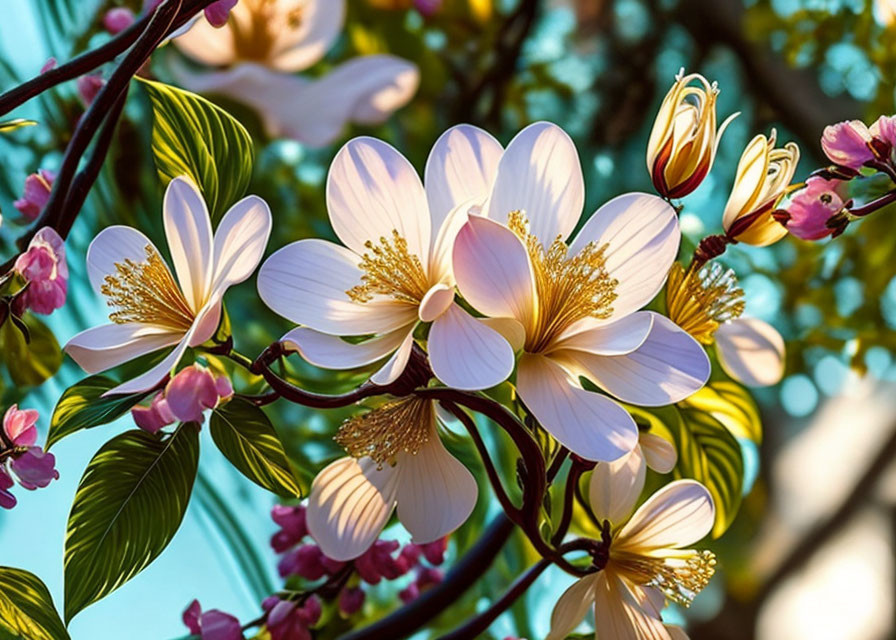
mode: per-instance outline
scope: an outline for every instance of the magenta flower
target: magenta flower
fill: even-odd
[[[896,115],[892,116],[880,116],[876,122],[871,125],[870,130],[873,137],[880,140],[892,148],[896,148]]]
[[[826,127],[821,140],[821,144],[826,155],[835,164],[857,170],[866,163],[874,159],[875,155],[870,144],[873,138],[872,133],[863,122],[856,120],[837,123]]]
[[[242,640],[243,636],[241,626],[237,618],[231,615],[216,609],[203,612],[198,601],[194,600],[184,612],[182,616],[182,620],[189,630],[191,634],[200,636],[201,640]]]
[[[366,596],[364,591],[358,587],[344,587],[339,594],[338,603],[339,609],[342,614],[346,616],[352,615],[362,608]]]
[[[293,506],[275,505],[271,511],[272,519],[282,528],[271,537],[271,545],[274,550],[279,553],[286,551],[300,542],[308,534],[305,519],[305,506]]]
[[[137,426],[151,433],[155,433],[164,427],[177,422],[202,422],[204,410],[214,409],[220,401],[233,396],[233,389],[229,380],[226,376],[215,377],[210,370],[197,363],[178,372],[165,388],[154,397],[149,407],[134,407],[131,412]]]
[[[130,9],[123,7],[116,7],[107,11],[103,18],[103,27],[112,35],[116,35],[129,27],[134,23],[135,19],[134,13]]]
[[[217,28],[223,27],[227,22],[231,11],[239,0],[218,0],[204,9],[204,14],[208,22],[213,26]]]
[[[846,183],[838,180],[829,180],[819,177],[811,177],[806,183],[806,187],[795,194],[785,209],[775,212],[775,218],[785,226],[790,233],[805,240],[817,240],[842,231],[845,226],[845,218],[844,224],[829,226],[829,221],[843,212],[846,198]]]
[[[35,425],[40,414],[35,410],[20,410],[14,403],[6,412],[3,419],[3,429],[6,436],[14,447],[29,447],[35,444],[37,437],[37,431]]]
[[[49,199],[53,183],[56,177],[55,172],[41,169],[37,173],[31,174],[26,178],[22,197],[13,203],[16,209],[29,221],[33,221],[39,216]]]
[[[166,426],[176,422],[176,418],[172,412],[163,393],[159,393],[153,399],[149,407],[138,406],[131,409],[132,416],[137,426],[142,429],[150,433],[156,433]]]
[[[88,74],[78,78],[76,82],[78,93],[85,107],[89,107],[100,91],[105,85],[106,81],[98,74]]]
[[[59,475],[55,468],[55,457],[34,445],[37,439],[37,431],[35,424],[39,416],[36,410],[19,410],[17,405],[12,405],[5,413],[0,434],[0,507],[10,509],[16,505],[17,500],[9,491],[14,485],[15,478],[24,489],[31,490],[46,487],[53,479],[58,479]]]
[[[0,507],[7,509],[12,509],[17,503],[15,496],[7,490],[13,487],[15,483],[9,474],[0,465]]]
[[[55,458],[53,454],[44,452],[40,447],[29,447],[23,453],[15,455],[10,463],[10,467],[18,479],[21,486],[28,490],[47,487],[51,481],[59,478],[59,474],[55,467]]]
[[[266,626],[272,640],[311,640],[311,635],[308,628],[316,623],[320,618],[322,609],[319,601],[316,597],[312,596],[301,605],[297,602],[288,600],[282,600],[272,595],[264,601],[262,606],[268,613]]]
[[[26,280],[28,286],[22,295],[22,304],[36,313],[48,314],[64,305],[67,293],[67,283],[69,275],[66,260],[64,242],[55,230],[48,226],[39,230],[30,243],[26,252],[19,256],[15,263],[14,269]]]

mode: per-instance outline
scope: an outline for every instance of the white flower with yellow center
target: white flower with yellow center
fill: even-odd
[[[433,401],[407,396],[345,422],[335,438],[351,455],[333,462],[320,472],[313,482],[306,517],[309,532],[327,556],[337,560],[349,560],[357,557],[372,545],[396,508],[399,521],[412,535],[414,543],[432,542],[450,533],[465,521],[475,506],[478,490],[472,474],[446,450],[438,436],[436,407]]]
[[[620,523],[611,521],[609,559],[604,569],[574,582],[558,600],[551,617],[551,630],[546,640],[561,640],[580,624],[590,608],[594,610],[595,636],[598,640],[678,640],[688,638],[680,629],[664,625],[660,614],[667,600],[687,607],[714,574],[715,558],[712,553],[683,548],[700,540],[711,530],[714,519],[714,508],[711,496],[704,486],[692,480],[680,480],[671,483],[651,496],[620,529]],[[595,511],[598,520],[608,519],[605,514]]]
[[[639,312],[660,290],[679,249],[680,231],[674,209],[658,197],[644,194],[628,194],[615,198],[596,211],[569,245],[564,242],[578,222],[584,203],[584,183],[577,152],[570,138],[553,123],[535,123],[518,134],[503,153],[483,216],[472,215],[456,237],[453,254],[454,274],[459,292],[476,310],[490,317],[520,355],[516,383],[519,396],[545,429],[575,453],[589,460],[615,460],[630,452],[638,441],[638,430],[631,416],[611,398],[581,388],[580,375],[626,403],[650,406],[666,405],[680,401],[702,387],[710,373],[709,359],[698,343],[668,319],[654,312]]]
[[[412,165],[396,150],[382,141],[364,137],[351,140],[336,154],[330,169],[326,189],[329,218],[336,234],[346,247],[318,239],[302,239],[275,252],[261,267],[257,288],[263,301],[278,314],[302,326],[282,338],[312,364],[331,369],[352,369],[391,356],[372,377],[374,384],[387,385],[403,372],[414,343],[414,331],[420,322],[432,323],[426,343],[434,374],[447,385],[461,389],[484,389],[506,380],[514,365],[514,352],[499,333],[471,315],[454,302],[455,294],[450,252],[457,229],[465,221],[467,209],[481,204],[487,196],[502,148],[490,135],[474,127],[460,126],[447,131],[433,146],[425,171],[425,189]],[[344,341],[344,336],[356,336],[360,340]]]
[[[114,388],[108,394],[141,392],[152,388],[171,372],[187,349],[207,341],[214,333],[220,321],[222,299],[228,288],[247,279],[256,268],[263,254],[271,229],[271,215],[267,204],[256,196],[248,196],[232,206],[213,233],[206,203],[196,186],[186,178],[175,178],[169,185],[164,196],[163,213],[164,228],[174,268],[174,275],[159,251],[143,233],[128,226],[111,226],[100,232],[90,245],[87,254],[88,277],[94,289],[109,305],[111,323],[83,331],[72,338],[65,347],[66,352],[89,374],[101,372],[143,355],[171,346],[175,347],[164,359],[145,373]]]
[[[294,75],[319,61],[342,31],[345,13],[345,0],[241,0],[232,10],[228,22],[221,28],[215,28],[201,16],[189,31],[174,40],[175,45],[194,61],[225,70],[195,72],[180,64],[174,70],[181,83],[193,91],[221,94],[250,106],[258,112],[269,135],[288,137],[315,147],[325,146],[337,137],[347,123],[378,124],[411,99],[419,85],[419,71],[411,62],[389,55],[368,55],[355,58],[336,67],[320,78],[310,79]]]

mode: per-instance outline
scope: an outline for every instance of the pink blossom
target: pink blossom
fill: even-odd
[[[441,583],[444,579],[444,574],[440,569],[432,568],[423,568],[419,571],[416,583],[421,590]]]
[[[131,409],[132,416],[137,426],[142,429],[150,433],[156,433],[164,427],[176,422],[176,418],[171,411],[167,401],[162,393],[158,393],[153,399],[149,407],[144,407],[138,406]]]
[[[219,401],[218,387],[215,376],[206,368],[198,365],[193,365],[178,372],[166,387],[165,394],[170,410],[177,420],[184,422],[201,422],[203,418],[203,412],[207,409],[213,409]]]
[[[103,27],[112,35],[116,35],[129,27],[134,23],[135,19],[134,13],[130,9],[123,7],[116,7],[107,11],[103,18]]]
[[[419,597],[420,591],[418,586],[415,581],[413,582],[405,588],[400,591],[399,594],[400,599],[406,604],[409,603]]]
[[[29,447],[35,444],[37,437],[37,430],[35,426],[36,422],[39,417],[39,413],[35,410],[21,410],[14,404],[8,408],[4,416],[3,423],[3,428],[6,436],[13,445],[17,447]]]
[[[217,28],[223,27],[227,23],[230,12],[239,0],[218,0],[204,9],[204,14],[208,22],[213,26]]]
[[[397,541],[387,541],[377,540],[370,548],[355,560],[355,567],[362,579],[370,584],[378,584],[382,578],[393,580],[405,574],[410,567],[402,567],[392,555],[400,546]]]
[[[282,557],[278,564],[278,571],[282,577],[298,575],[308,580],[315,580],[319,579],[328,573],[322,562],[323,554],[319,547],[311,544],[300,546]]]
[[[88,74],[78,78],[76,82],[78,92],[81,99],[85,106],[89,107],[105,84],[105,80],[98,74]]]
[[[361,589],[357,587],[344,587],[339,594],[338,603],[339,609],[343,615],[349,616],[355,613],[361,609],[365,600],[365,592]]]
[[[14,482],[10,475],[0,466],[0,507],[7,509],[13,508],[17,503],[15,496],[7,490],[14,486]]]
[[[55,68],[57,64],[57,61],[55,57],[51,57],[47,59],[47,60],[41,68],[40,73],[42,74]]]
[[[203,612],[198,601],[194,600],[183,613],[182,619],[192,635],[199,635],[202,640],[242,640],[243,636],[241,626],[237,618],[220,610],[214,609]]]
[[[55,469],[55,458],[53,454],[44,452],[40,447],[29,447],[25,452],[17,455],[10,461],[10,467],[18,479],[21,486],[26,489],[31,490],[48,486],[51,481],[59,478],[59,473]]]
[[[876,122],[871,125],[870,132],[874,137],[880,139],[892,148],[896,148],[896,115],[892,116],[880,116]]]
[[[853,120],[839,123],[825,127],[821,141],[823,149],[828,158],[837,165],[857,169],[875,157],[872,148],[868,145],[872,140],[872,134],[865,124],[857,120]]]
[[[266,599],[263,605],[268,612],[266,626],[272,640],[311,640],[311,635],[307,626],[316,623],[320,616],[320,603],[312,596],[300,607],[297,602],[284,600],[274,597]]]
[[[444,537],[432,542],[420,545],[424,556],[429,563],[433,565],[441,565],[444,561],[444,557],[447,547],[448,537]]]
[[[41,169],[37,173],[31,174],[26,178],[22,197],[13,203],[16,209],[29,221],[35,220],[40,214],[48,202],[56,176],[55,172]]]
[[[30,243],[27,251],[17,258],[14,269],[28,282],[28,286],[22,295],[22,304],[36,313],[48,314],[64,305],[67,293],[68,272],[65,254],[64,242],[54,229],[46,227],[39,230]]]
[[[805,240],[817,240],[836,232],[836,227],[829,227],[828,222],[832,217],[841,213],[844,209],[846,194],[846,183],[838,180],[829,180],[819,177],[812,177],[806,182],[806,187],[795,194],[784,211],[775,212],[775,218],[785,226],[790,233]]]
[[[302,506],[293,506],[275,505],[271,512],[272,519],[282,528],[271,539],[271,546],[276,552],[281,553],[298,544],[307,534],[305,516],[306,508]]]

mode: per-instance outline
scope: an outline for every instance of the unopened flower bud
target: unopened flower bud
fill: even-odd
[[[178,372],[167,385],[165,391],[165,397],[172,414],[181,422],[201,422],[203,418],[203,411],[216,407],[221,397],[218,392],[222,392],[232,395],[232,388],[229,383],[222,384],[219,378],[215,377],[210,370],[197,363]]]
[[[829,159],[836,164],[856,170],[876,157],[871,145],[873,135],[865,124],[858,120],[851,120],[827,126],[824,130],[821,142],[822,148]]]
[[[153,399],[149,407],[137,406],[131,409],[131,413],[136,425],[140,428],[150,433],[156,433],[163,428],[177,421],[176,417],[173,414],[163,393],[159,392]]]
[[[845,227],[847,220],[843,219],[842,224],[837,222],[843,215],[845,209],[846,193],[846,183],[838,180],[828,180],[818,177],[808,179],[805,187],[794,194],[784,209],[775,212],[775,219],[786,227],[790,233],[805,240],[815,240],[840,233]],[[829,224],[833,218],[835,224]]]
[[[37,410],[19,410],[17,405],[14,404],[8,408],[3,419],[3,429],[7,439],[16,447],[29,447],[35,444],[37,437],[37,430],[35,425],[39,416]]]
[[[28,287],[23,293],[22,304],[36,313],[48,314],[64,305],[67,293],[68,270],[66,260],[64,242],[55,230],[49,227],[43,227],[32,239],[26,252],[17,258],[14,268],[28,283]]]
[[[321,559],[323,555],[319,547],[310,544],[301,546],[283,557],[278,564],[278,571],[283,578],[292,575],[298,575],[308,580],[316,580],[321,578],[327,573],[321,562]]]
[[[231,11],[239,0],[217,0],[204,9],[204,14],[206,19],[213,27],[220,28],[226,25]]]
[[[275,505],[271,511],[272,519],[282,528],[271,539],[271,546],[276,552],[281,553],[299,543],[307,534],[305,515],[307,509],[303,506],[295,506]]]
[[[103,18],[103,27],[112,35],[116,35],[131,26],[135,21],[135,17],[132,11],[125,7],[116,7],[107,11]]]
[[[22,197],[13,203],[16,209],[29,221],[35,220],[43,210],[49,200],[53,184],[56,176],[54,172],[41,169],[37,173],[31,174],[26,178]]]
[[[344,587],[339,594],[338,603],[340,612],[346,616],[352,615],[361,609],[365,600],[365,593],[360,587]]]
[[[10,467],[18,479],[21,486],[26,489],[31,490],[48,486],[52,480],[59,478],[59,474],[55,467],[55,458],[53,454],[44,452],[40,447],[29,447],[24,453],[16,455],[10,462]]]
[[[431,542],[420,545],[424,556],[429,563],[436,566],[441,565],[444,561],[444,557],[447,547],[448,538],[447,536]]]

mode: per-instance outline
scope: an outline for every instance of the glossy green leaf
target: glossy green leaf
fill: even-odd
[[[193,93],[162,83],[142,80],[151,101],[153,112],[152,150],[157,171],[164,184],[177,177],[186,175],[193,179],[203,192],[213,219],[217,219],[236,201],[243,196],[250,180],[254,158],[254,148],[250,137],[243,125],[221,108]]]
[[[210,432],[215,443],[228,460],[246,477],[262,487],[287,498],[301,497],[303,492],[286,456],[283,446],[272,424],[262,409],[245,400],[235,399],[218,408],[212,413],[210,421]]]
[[[26,314],[24,321],[28,334],[28,339],[12,321],[5,322],[0,329],[0,358],[5,364],[14,383],[23,386],[38,386],[56,373],[61,365],[63,357],[59,344],[51,330],[32,314]]]
[[[128,431],[107,442],[91,460],[77,490],[68,521],[64,560],[65,618],[67,622],[84,608],[111,593],[146,567],[163,551],[178,529],[185,513],[197,472],[199,448],[198,432],[194,424],[183,424],[173,435],[155,435],[139,430]]]
[[[756,403],[744,387],[732,381],[716,381],[709,383],[699,391],[682,402],[680,406],[701,410],[709,413],[727,427],[735,437],[747,439],[757,444],[762,442],[762,423]]]
[[[6,631],[14,637],[25,638],[29,640],[67,640],[69,636],[56,610],[48,589],[39,578],[24,570],[8,567],[0,567],[0,631]]]
[[[77,431],[106,424],[124,415],[148,394],[117,395],[108,397],[102,395],[119,384],[108,376],[96,375],[87,378],[75,384],[65,391],[56,406],[51,419],[47,443],[48,448],[63,438]]]

